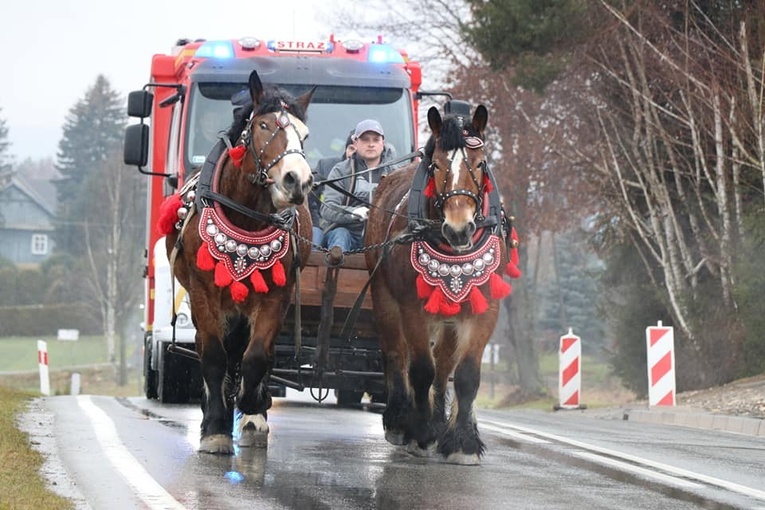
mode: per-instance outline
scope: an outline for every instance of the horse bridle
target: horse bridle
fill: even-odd
[[[260,115],[253,114],[247,125],[245,130],[242,134],[241,141],[248,149],[252,153],[256,168],[256,172],[247,175],[248,180],[254,184],[267,187],[271,182],[267,172],[282,159],[289,154],[298,154],[306,158],[305,152],[302,149],[303,139],[301,138],[296,126],[291,123],[287,111],[289,106],[282,102],[280,111],[277,116],[276,127],[259,152],[255,147],[252,132],[254,122]],[[292,127],[301,143],[301,149],[287,149],[278,155],[267,164],[263,165],[262,158],[266,150],[280,130],[286,129],[288,127]]]
[[[472,199],[476,205],[476,216],[478,220],[483,219],[483,210],[482,187],[476,178],[475,173],[470,164],[464,147],[454,149],[451,157],[447,158],[449,164],[445,172],[441,189],[445,189],[451,170],[451,166],[458,150],[461,151],[462,156],[470,176],[476,187],[478,194],[470,190],[462,188],[449,191],[445,193],[441,192],[437,192],[434,200],[434,205],[443,216],[443,207],[446,201],[455,196],[466,196]],[[468,147],[473,148],[479,148],[483,146],[483,141],[476,137],[467,137],[468,141]],[[435,178],[435,170],[438,168],[435,161],[432,160],[428,170],[432,178]],[[484,175],[486,173],[487,163],[484,158],[478,165]]]

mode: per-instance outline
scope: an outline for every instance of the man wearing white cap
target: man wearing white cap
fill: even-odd
[[[335,186],[347,191],[353,198],[329,186],[326,187],[321,208],[321,227],[325,234],[323,243],[328,249],[338,245],[344,252],[360,249],[363,245],[363,232],[373,191],[390,168],[380,166],[396,157],[393,148],[385,144],[383,128],[377,120],[367,119],[358,123],[354,131],[353,138],[354,155],[334,166],[327,177],[328,181],[342,177],[347,178],[334,182]],[[369,172],[361,172],[374,167],[381,167]]]

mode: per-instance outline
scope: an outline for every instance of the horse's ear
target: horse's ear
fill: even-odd
[[[250,93],[253,104],[258,105],[261,101],[263,93],[263,86],[261,81],[256,70],[253,70],[249,77],[249,85]]]
[[[472,127],[479,133],[483,135],[488,119],[488,112],[485,106],[481,104],[476,109],[473,116],[472,123]]]
[[[308,105],[310,104],[313,95],[317,87],[315,86],[309,90],[296,98],[296,103],[302,107],[304,111],[307,111]]]
[[[442,119],[437,107],[433,106],[429,108],[427,117],[429,126],[433,134],[437,136],[440,133],[442,125]]]

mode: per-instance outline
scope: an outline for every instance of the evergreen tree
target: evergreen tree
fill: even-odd
[[[603,322],[598,316],[598,281],[603,270],[602,263],[585,245],[585,241],[578,232],[572,231],[556,235],[554,244],[556,277],[545,293],[545,311],[540,320],[540,327],[552,333],[556,340],[571,328],[576,335],[582,337],[582,342],[587,354],[597,355],[601,354],[605,345]]]
[[[467,0],[474,18],[473,22],[463,27],[464,34],[470,42],[495,69],[503,71],[513,67],[515,83],[540,93],[563,69],[573,48],[582,41],[589,30],[594,2],[581,0]]]
[[[84,223],[88,200],[86,184],[90,177],[110,178],[107,176],[97,176],[98,171],[103,166],[109,155],[120,148],[126,122],[123,101],[104,76],[99,75],[94,84],[70,110],[63,128],[63,136],[59,144],[57,169],[62,177],[56,181],[58,200],[58,216],[59,224],[56,230],[56,245],[58,250],[75,255],[81,255]]]
[[[4,177],[10,176],[12,165],[12,158],[9,152],[11,143],[8,139],[8,135],[9,131],[4,118],[0,117],[0,188],[1,190]],[[0,113],[3,111],[0,107]]]

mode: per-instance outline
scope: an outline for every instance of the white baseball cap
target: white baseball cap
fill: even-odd
[[[380,135],[384,138],[384,132],[381,125],[378,121],[371,119],[366,119],[358,123],[355,129],[353,136],[354,140],[358,138],[363,134],[367,132],[372,132],[376,133]]]

